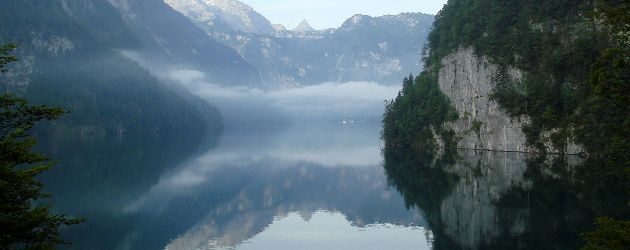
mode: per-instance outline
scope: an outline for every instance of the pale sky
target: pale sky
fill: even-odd
[[[300,22],[306,18],[310,25],[317,29],[321,29],[338,27],[348,18],[356,14],[363,14],[373,16],[378,16],[390,14],[397,14],[403,12],[421,12],[429,14],[436,14],[448,0],[239,0],[252,7],[267,18],[274,24],[278,23],[285,25],[288,29],[292,29]]]

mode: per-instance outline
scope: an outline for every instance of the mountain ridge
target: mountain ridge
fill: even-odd
[[[201,26],[213,26],[223,24],[236,31],[258,34],[272,34],[275,30],[271,23],[263,16],[257,12],[251,7],[237,0],[166,0],[165,2],[174,9],[187,16],[196,23]]]
[[[306,19],[302,20],[292,31],[297,32],[310,32],[315,31],[315,29],[311,27],[309,23],[308,23]]]
[[[418,59],[434,18],[432,15],[420,13],[401,13],[397,15],[388,15],[376,17],[356,15],[346,20],[341,27],[322,30],[314,30],[305,19],[294,31],[278,26],[273,34],[258,34],[222,29],[216,25],[201,27],[214,39],[238,51],[240,55],[257,68],[261,75],[263,86],[273,88],[315,84],[330,81],[336,82],[345,81],[375,81],[390,84],[397,84],[402,77],[422,67]],[[196,19],[186,11],[181,12],[192,20]]]

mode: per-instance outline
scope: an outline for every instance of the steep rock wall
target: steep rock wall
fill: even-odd
[[[535,150],[527,145],[523,127],[530,122],[528,117],[511,117],[497,102],[493,101],[490,97],[496,84],[493,79],[497,72],[499,67],[491,62],[485,57],[476,55],[472,48],[464,48],[450,54],[442,59],[442,67],[439,72],[438,84],[442,92],[447,95],[459,115],[459,120],[446,125],[457,133],[458,148],[468,149],[515,152],[532,152]],[[582,148],[569,141],[567,149],[555,149],[548,143],[546,153],[557,153],[576,154],[583,152]],[[523,75],[521,71],[512,68],[507,71],[514,82],[520,81]]]
[[[487,58],[477,56],[472,48],[459,50],[442,59],[442,67],[439,73],[438,83],[442,92],[446,94],[459,114],[460,119],[447,125],[454,130],[460,139],[458,143],[458,148],[491,150],[500,151],[512,151],[527,152],[526,139],[522,128],[527,119],[513,119],[495,102],[489,98],[495,85],[492,80],[498,69],[496,65],[490,63]],[[513,70],[511,76],[520,77],[519,71]]]

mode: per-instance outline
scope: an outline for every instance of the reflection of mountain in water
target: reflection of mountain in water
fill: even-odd
[[[624,209],[623,186],[597,173],[597,165],[590,161],[584,162],[572,157],[553,157],[529,160],[526,155],[515,153],[501,153],[461,151],[455,156],[449,155],[439,158],[401,148],[396,149],[386,148],[385,153],[385,168],[392,185],[403,194],[407,203],[422,210],[425,214],[435,237],[434,248],[439,249],[576,249],[583,245],[581,234],[592,229],[594,217],[601,216],[628,217]],[[620,192],[610,192],[615,189]]]
[[[365,228],[375,224],[390,224],[401,225],[396,230],[413,230],[409,226],[425,225],[418,211],[408,211],[403,205],[403,197],[395,191],[388,189],[387,181],[380,166],[377,126],[359,125],[350,127],[333,124],[329,127],[306,128],[300,127],[275,134],[244,134],[241,130],[235,134],[226,132],[219,145],[208,152],[191,158],[198,144],[195,138],[186,137],[158,138],[104,138],[94,141],[79,140],[68,145],[57,145],[46,148],[50,156],[63,161],[46,179],[59,210],[88,218],[87,222],[65,232],[65,238],[74,244],[66,247],[73,249],[162,249],[168,245],[172,249],[202,248],[213,242],[218,246],[233,246],[251,238],[266,230],[275,220],[298,213],[305,221],[321,211],[343,216],[355,228]],[[425,237],[421,231],[407,232],[406,236],[417,233],[417,237]]]
[[[38,148],[52,159],[60,161],[52,170],[45,173],[43,179],[49,191],[53,193],[57,207],[79,212],[89,204],[89,208],[99,207],[103,210],[121,206],[136,197],[157,182],[162,173],[190,157],[201,148],[208,148],[216,143],[217,135],[210,135],[206,138],[202,133],[193,132],[176,134],[158,133],[132,133],[122,136],[91,135],[83,136],[65,134],[61,135],[53,135],[42,140]]]
[[[131,133],[121,136],[87,135],[83,136],[63,134],[40,136],[39,150],[59,163],[41,176],[47,191],[53,195],[51,201],[59,212],[88,219],[83,223],[63,231],[64,239],[74,244],[69,246],[59,246],[77,249],[114,249],[127,234],[133,231],[132,221],[122,213],[121,207],[130,202],[157,182],[164,172],[192,156],[201,149],[206,149],[215,145],[217,135],[205,135],[191,131],[187,133],[170,134],[164,133]]]
[[[246,157],[222,163],[218,168],[205,171],[197,171],[197,177],[205,179],[203,183],[199,184],[193,181],[196,185],[190,190],[190,184],[173,185],[180,181],[170,181],[162,187],[156,187],[150,195],[132,206],[132,213],[154,213],[163,212],[180,214],[195,215],[190,222],[194,222],[194,226],[171,244],[171,249],[195,249],[205,247],[212,241],[221,246],[233,246],[261,232],[278,217],[283,217],[292,212],[298,212],[303,219],[307,220],[316,212],[322,210],[343,213],[348,221],[359,227],[379,223],[388,223],[409,226],[423,223],[419,214],[407,211],[400,196],[386,188],[386,182],[381,169],[376,166],[345,168],[343,166],[327,167],[307,162],[295,162],[273,159],[252,160]],[[217,201],[219,195],[224,196]],[[154,211],[158,207],[162,211]]]

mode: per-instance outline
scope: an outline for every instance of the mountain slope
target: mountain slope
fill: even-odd
[[[235,31],[259,34],[270,34],[274,32],[273,26],[266,18],[254,10],[249,6],[237,0],[165,0],[166,3],[176,10],[191,18],[197,24],[201,27],[211,27],[215,26],[224,28],[226,26]]]
[[[258,73],[254,67],[248,63],[232,49],[209,38],[206,34],[178,12],[172,9],[162,1],[144,0],[109,0],[118,9],[126,23],[143,45],[139,50],[143,55],[154,61],[171,64],[178,64],[208,73],[211,81],[221,84],[236,85],[257,85],[260,81]],[[89,20],[80,20],[85,23]]]
[[[231,32],[210,27],[205,27],[210,36],[238,51],[244,58],[258,69],[265,85],[271,87],[315,84],[328,81],[375,81],[394,84],[399,83],[401,77],[421,68],[419,57],[434,16],[420,13],[402,13],[404,14],[376,17],[358,15],[350,18],[341,28],[316,31],[305,24],[303,31],[278,30],[274,35],[261,35],[238,32]]]
[[[218,129],[221,125],[219,114],[214,107],[193,98],[184,92],[178,92],[162,84],[136,63],[121,54],[120,49],[140,49],[145,46],[142,41],[125,22],[116,8],[106,1],[54,1],[27,0],[6,2],[0,10],[0,22],[4,24],[0,34],[0,43],[14,42],[18,44],[17,57],[21,60],[11,67],[0,83],[5,91],[25,96],[32,102],[60,106],[72,112],[60,121],[55,128],[79,133],[105,133],[148,132],[159,133],[184,129],[201,132],[209,128]],[[90,17],[103,18],[96,21],[83,21]]]

